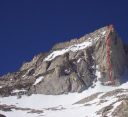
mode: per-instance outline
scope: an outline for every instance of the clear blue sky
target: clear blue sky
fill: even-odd
[[[68,40],[72,38],[79,37],[85,34],[93,31],[98,28],[102,27],[108,24],[114,24],[118,33],[122,37],[123,41],[127,42],[128,38],[128,0],[0,0],[0,76],[8,72],[16,71],[21,65],[25,61],[31,60],[33,56],[39,53],[44,51],[48,51],[55,43]]]

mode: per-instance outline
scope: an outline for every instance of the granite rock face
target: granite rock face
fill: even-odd
[[[96,81],[98,76],[97,72],[101,73],[100,74],[100,78],[99,80],[104,83],[109,81],[111,80],[115,82],[114,86],[115,85],[120,84],[121,80],[122,80],[121,77],[127,66],[126,63],[127,63],[126,52],[124,48],[123,44],[121,40],[114,29],[109,34],[109,30],[108,26],[102,28],[97,30],[94,32],[84,36],[79,39],[74,39],[68,42],[59,43],[54,46],[53,47],[51,51],[47,53],[42,53],[34,57],[32,61],[23,64],[19,71],[5,75],[0,78],[0,95],[4,96],[9,95],[13,95],[13,91],[17,89],[20,90],[24,90],[29,94],[35,93],[40,94],[51,94],[56,95],[71,92],[81,92],[94,84],[92,83]],[[106,49],[108,48],[106,42],[107,37],[111,38],[110,39],[110,43],[109,47],[110,51],[110,55],[109,59],[111,66],[111,72],[112,76],[110,80],[109,75],[109,66],[107,62],[108,57],[107,54],[108,50]],[[2,91],[5,90],[5,92]]]

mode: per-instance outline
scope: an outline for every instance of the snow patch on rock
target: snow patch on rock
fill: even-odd
[[[39,77],[38,77],[33,85],[36,85],[41,82],[44,78],[45,77],[41,76]]]
[[[90,38],[90,37],[85,41],[79,44],[75,44],[64,49],[60,50],[54,51],[47,56],[45,59],[44,57],[44,61],[50,61],[57,57],[58,56],[62,55],[70,51],[75,52],[76,52],[80,50],[84,49],[93,45],[100,39],[100,36],[98,36],[94,38]],[[101,36],[105,36],[107,31],[103,31],[102,33],[101,31]]]
[[[16,89],[11,92],[14,93],[24,92],[27,91],[23,89],[21,90]]]

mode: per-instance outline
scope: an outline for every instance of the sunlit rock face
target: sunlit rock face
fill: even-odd
[[[46,53],[42,53],[36,56],[29,62],[23,64],[19,71],[5,75],[1,78],[0,83],[1,88],[0,89],[0,95],[5,96],[10,95],[14,95],[16,94],[11,92],[16,89],[21,90],[21,94],[48,94],[56,95],[65,93],[74,92],[81,92],[87,89],[91,86],[93,87],[94,82],[99,81],[105,85],[119,85],[123,81],[121,76],[123,75],[125,70],[127,66],[127,62],[126,51],[124,51],[124,47],[122,42],[118,35],[113,27],[111,31],[109,27],[110,26],[106,26],[97,30],[78,39],[73,39],[68,42],[63,42],[55,45],[50,51]],[[108,48],[107,41],[109,37],[109,46]],[[111,79],[110,76],[110,71],[111,73]]]

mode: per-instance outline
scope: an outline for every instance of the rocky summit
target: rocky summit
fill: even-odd
[[[40,116],[52,117],[56,116],[61,116],[88,117],[128,117],[127,108],[128,110],[128,88],[127,84],[128,78],[128,46],[122,42],[116,31],[113,26],[114,25],[110,25],[99,29],[89,34],[85,35],[78,39],[73,39],[69,41],[56,44],[50,51],[45,53],[41,53],[37,55],[29,62],[23,64],[19,70],[14,73],[9,73],[5,75],[0,78],[0,90],[1,102],[0,109],[2,114],[9,115],[4,111],[9,111],[8,113],[13,110],[18,111],[23,111],[30,114],[30,117],[35,117],[32,113],[34,113]],[[47,101],[48,98],[50,106],[46,106],[43,101]],[[36,105],[33,101],[39,102],[38,100],[41,101]],[[27,104],[23,107],[22,101]],[[13,102],[8,102],[9,98]],[[27,101],[31,100],[31,104],[27,102]],[[66,115],[61,113],[65,112]],[[91,111],[94,107],[94,109],[91,113]],[[13,117],[17,115],[12,115]],[[41,106],[38,104],[41,103]],[[27,114],[26,117],[29,117]],[[55,101],[53,105],[53,101]]]

